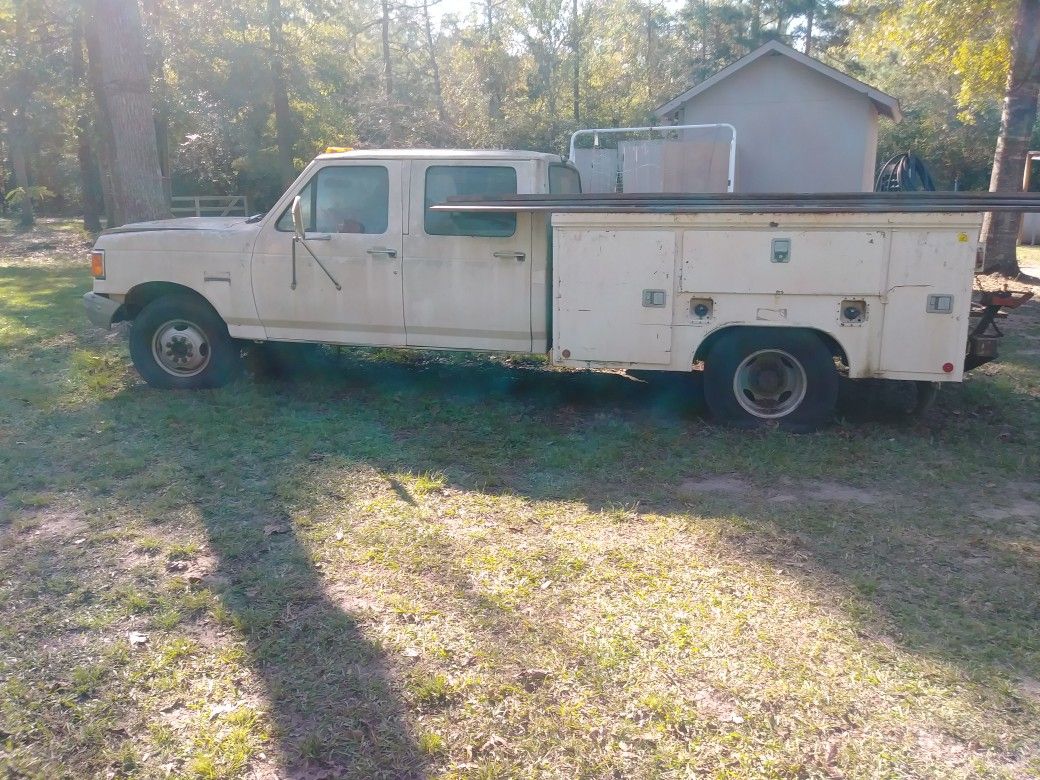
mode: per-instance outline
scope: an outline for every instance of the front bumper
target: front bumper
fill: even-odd
[[[83,295],[83,301],[88,319],[95,326],[107,329],[111,328],[113,319],[121,305],[121,303],[93,292],[89,292]]]

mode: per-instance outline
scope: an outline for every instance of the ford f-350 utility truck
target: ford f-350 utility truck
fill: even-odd
[[[582,196],[577,170],[558,155],[508,151],[382,150],[318,155],[268,213],[249,218],[188,218],[133,224],[103,232],[92,251],[93,290],[84,297],[90,320],[101,327],[129,320],[131,359],[148,384],[168,388],[216,387],[235,377],[243,343],[268,341],[547,353],[554,363],[569,367],[685,371],[703,368],[706,400],[715,417],[737,423],[813,428],[832,415],[840,375],[932,383],[959,381],[964,370],[981,205],[957,195],[908,202],[856,194],[845,196]]]

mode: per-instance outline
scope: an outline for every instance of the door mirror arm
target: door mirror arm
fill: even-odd
[[[294,232],[292,244],[292,276],[290,289],[295,290],[297,286],[296,267],[296,246],[300,243],[333,284],[337,291],[342,290],[341,284],[336,280],[328,269],[309,247],[306,242],[305,231],[302,214],[302,208],[301,197],[297,194],[292,201],[291,210]]]

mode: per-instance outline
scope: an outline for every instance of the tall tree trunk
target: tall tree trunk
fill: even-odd
[[[488,110],[489,116],[493,121],[501,118],[502,111],[503,93],[495,58],[498,50],[498,38],[494,23],[494,0],[485,0],[485,16],[487,36],[487,45],[485,51],[485,56],[487,64],[486,85],[488,92]]]
[[[576,124],[579,122],[580,116],[580,33],[578,11],[578,0],[572,0],[572,21],[571,42],[573,61],[573,118]]]
[[[750,45],[752,49],[756,47],[760,44],[761,32],[762,0],[753,0],[751,12],[751,40]]]
[[[654,89],[653,70],[653,8],[652,3],[648,3],[647,8],[646,35],[646,88],[648,101],[652,101]]]
[[[160,170],[163,178],[164,190],[168,200],[171,196],[171,161],[169,137],[170,125],[169,89],[166,76],[163,19],[165,12],[162,0],[145,0],[143,5],[148,21],[154,32],[154,48],[151,66],[153,80],[157,86],[155,124]]]
[[[103,206],[102,201],[100,171],[91,143],[89,114],[86,105],[90,101],[83,96],[90,93],[86,86],[86,72],[83,54],[83,19],[81,11],[74,17],[72,30],[71,53],[71,61],[72,91],[84,102],[77,116],[75,134],[77,145],[77,156],[79,164],[84,228],[91,232],[99,232],[101,228],[100,214]]]
[[[285,73],[285,54],[283,13],[280,0],[267,0],[268,27],[271,50],[271,69],[279,175],[283,187],[288,186],[295,177],[295,172],[293,164],[294,124],[288,96],[287,80]]]
[[[547,108],[550,130],[550,135],[549,139],[550,143],[554,140],[557,117],[557,98],[555,86],[556,82],[557,68],[556,56],[555,52],[546,51],[547,62],[545,63],[546,67],[546,88]]]
[[[710,12],[708,6],[707,0],[702,0],[701,7],[701,25],[700,29],[701,35],[701,59],[702,73],[699,75],[702,76],[706,70],[708,59],[708,37],[710,18]]]
[[[100,68],[100,45],[96,33],[95,26],[90,23],[89,13],[85,6],[84,11],[84,39],[88,53],[87,66],[87,77],[90,89],[94,96],[95,112],[95,124],[98,140],[97,151],[100,173],[102,199],[107,228],[111,228],[121,224],[113,185],[114,155],[113,148],[114,144],[112,127],[104,97],[103,81]]]
[[[27,111],[31,89],[28,62],[28,9],[27,0],[17,0],[15,6],[15,46],[16,68],[13,79],[14,84],[12,99],[12,107],[8,124],[10,153],[15,176],[16,187],[22,188],[23,194],[19,207],[19,225],[27,228],[34,224],[34,210],[30,191],[31,183],[29,175],[29,131]]]
[[[80,171],[82,194],[83,224],[86,230],[95,233],[101,230],[100,216],[104,205],[101,177],[97,159],[90,142],[89,120],[82,113],[76,123],[77,153]]]
[[[430,4],[429,0],[423,0],[423,7],[425,33],[434,91],[434,95],[438,113],[438,119],[442,125],[447,125],[447,120],[439,68],[436,53],[435,41],[433,35],[431,18],[429,10]]]
[[[23,195],[19,203],[19,226],[24,227],[31,227],[35,220],[34,209],[31,196],[28,157],[28,134],[23,105],[16,109],[10,120],[10,144],[12,162],[15,175],[16,186],[23,190]]]
[[[153,107],[149,86],[149,74],[140,15],[136,0],[89,0],[89,23],[98,44],[89,53],[97,58],[101,95],[111,134],[110,161],[113,193],[118,219],[127,222],[167,218],[170,214],[163,187],[156,142]]]
[[[989,191],[1021,191],[1023,170],[1030,140],[1037,116],[1037,104],[1040,93],[1040,0],[1020,0],[1012,33],[1012,54]],[[982,232],[984,248],[983,271],[1018,275],[1017,246],[1022,214],[1016,212],[999,212],[985,214]]]
[[[389,4],[388,0],[381,0],[381,7],[382,11],[381,22],[381,40],[383,65],[384,95],[388,102],[392,100],[393,92],[393,82],[392,61],[390,45],[390,14]]]
[[[815,10],[816,4],[815,0],[810,0],[805,12],[806,24],[806,29],[804,51],[805,55],[811,55],[813,40]]]

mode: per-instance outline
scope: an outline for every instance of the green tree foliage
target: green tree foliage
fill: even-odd
[[[77,197],[76,150],[66,142],[73,134],[75,112],[86,96],[72,84],[70,23],[63,12],[67,10],[26,0],[6,0],[0,4],[0,118],[3,124],[6,179],[1,190],[10,191],[19,188],[33,197],[17,200],[24,215],[37,199],[33,194],[45,190],[57,192],[56,205],[62,207],[67,196]]]
[[[282,190],[278,136],[287,141],[291,168],[296,171],[326,146],[426,146],[513,147],[563,151],[574,127],[645,124],[656,106],[774,37],[901,97],[906,120],[901,126],[882,122],[881,155],[912,149],[927,160],[942,185],[985,188],[1000,116],[1000,100],[1007,71],[1013,0],[685,0],[578,0],[503,0],[476,0],[444,10],[448,0],[166,0],[140,0],[152,69],[161,162],[175,194],[245,194],[262,209]],[[0,111],[5,189],[14,189],[11,148],[24,114],[29,186],[44,186],[56,194],[44,206],[64,209],[81,201],[77,138],[96,141],[91,99],[76,68],[78,0],[0,0]],[[288,120],[279,131],[272,61],[280,53]],[[21,4],[30,21],[19,38],[15,11]],[[281,39],[272,38],[272,6],[278,6]]]
[[[859,26],[855,37],[858,53],[868,56],[880,54],[897,57],[906,70],[920,77],[933,76],[937,70],[956,80],[956,104],[970,120],[974,111],[987,108],[1002,97],[1010,61],[1012,23],[1016,6],[1015,0],[905,0],[884,2],[858,2],[852,8],[861,12],[866,23]]]
[[[882,124],[878,150],[881,158],[910,149],[928,162],[939,187],[983,190],[988,187],[995,143],[1000,124],[1000,108],[1009,68],[1011,31],[1015,7],[1014,0],[854,0],[846,7],[853,21],[847,43],[830,51],[856,75],[900,98],[905,117],[901,125]]]

